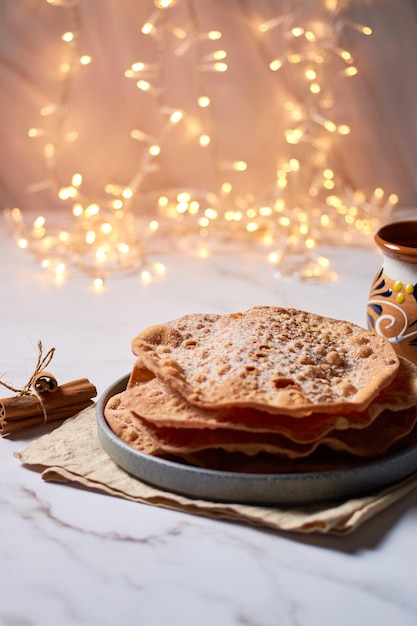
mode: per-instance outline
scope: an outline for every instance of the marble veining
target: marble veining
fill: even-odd
[[[33,431],[0,441],[0,626],[161,626],[166,624],[186,626],[346,626],[375,623],[381,626],[417,626],[416,564],[417,494],[413,493],[365,524],[353,535],[338,537],[277,533],[131,502],[65,485],[43,482],[39,473],[23,466],[13,455],[39,434]],[[340,274],[339,282],[308,285],[277,279],[259,256],[241,258],[224,256],[197,262],[184,256],[174,259],[166,280],[143,289],[135,277],[115,279],[104,293],[92,293],[88,280],[80,278],[57,288],[29,257],[14,247],[6,233],[0,232],[0,278],[2,282],[0,341],[0,376],[7,381],[24,384],[34,365],[37,339],[56,350],[52,369],[60,382],[86,375],[96,385],[99,393],[130,370],[133,360],[129,342],[144,326],[195,311],[227,312],[261,304],[299,307],[365,324],[367,293],[380,259],[375,251],[334,249],[332,253],[335,268]]]

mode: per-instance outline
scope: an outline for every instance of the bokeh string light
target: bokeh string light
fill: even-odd
[[[352,22],[348,17],[349,0],[324,0],[314,2],[315,12],[306,11],[306,3],[296,0],[276,6],[272,15],[262,15],[260,9],[243,15],[262,61],[278,87],[283,73],[294,87],[294,97],[286,101],[283,113],[288,121],[284,136],[289,152],[283,160],[277,153],[275,177],[261,194],[240,193],[239,179],[252,167],[245,158],[226,159],[216,137],[216,118],[208,74],[214,77],[218,84],[227,79],[233,41],[226,41],[221,29],[207,29],[196,9],[195,0],[155,0],[150,16],[142,25],[139,36],[147,39],[152,59],[136,58],[123,71],[125,80],[134,81],[140,98],[149,98],[160,119],[158,132],[149,132],[144,119],[130,131],[129,141],[136,142],[140,156],[133,175],[122,184],[109,181],[94,194],[83,192],[83,153],[78,154],[79,165],[69,180],[61,181],[59,164],[64,145],[78,142],[78,129],[66,130],[74,82],[79,74],[95,60],[82,47],[81,0],[46,0],[51,10],[65,11],[70,26],[60,37],[66,55],[59,68],[60,81],[57,102],[45,102],[40,111],[40,123],[28,131],[29,137],[42,143],[46,177],[32,189],[50,188],[56,198],[68,208],[66,225],[62,229],[62,213],[53,225],[40,215],[28,226],[20,208],[6,209],[5,216],[19,247],[33,253],[44,268],[52,270],[58,283],[76,268],[92,277],[96,289],[100,289],[109,277],[122,273],[137,273],[145,284],[165,274],[165,264],[154,258],[155,242],[181,241],[186,237],[193,238],[199,256],[208,256],[222,241],[231,249],[234,244],[256,243],[279,274],[306,280],[326,280],[334,277],[329,260],[318,250],[325,245],[355,245],[369,242],[371,234],[397,202],[397,197],[378,188],[369,200],[363,192],[346,187],[331,162],[331,149],[335,140],[351,133],[348,125],[333,119],[335,67],[341,79],[351,79],[359,72],[352,54],[340,45],[341,32],[353,28],[365,37],[373,32],[369,27]],[[192,185],[182,188],[151,191],[143,185],[150,176],[161,168],[161,157],[177,133],[187,135],[208,157],[217,182],[211,189],[195,189]],[[166,50],[168,42],[179,62],[193,53],[194,64],[192,96],[180,107],[172,106],[166,76]],[[248,151],[242,142],[242,154]]]

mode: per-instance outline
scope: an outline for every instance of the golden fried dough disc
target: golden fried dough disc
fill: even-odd
[[[116,403],[109,402],[105,412],[108,423],[112,425],[116,434],[124,441],[140,452],[177,462],[208,469],[224,471],[248,473],[267,473],[271,474],[317,472],[333,470],[334,471],[356,467],[369,461],[369,457],[358,457],[339,450],[333,450],[324,446],[318,446],[310,455],[300,458],[291,458],[287,456],[262,452],[254,455],[248,455],[243,452],[233,452],[218,448],[209,448],[191,453],[184,453],[180,456],[168,454],[159,448],[141,429],[141,421],[134,418],[135,433],[132,437],[132,422],[127,412],[116,397]],[[399,452],[413,445],[417,445],[417,425],[410,432],[392,444],[386,452],[393,454]],[[384,455],[376,455],[372,460],[384,458]]]
[[[208,449],[173,459],[178,462],[182,461],[191,465],[207,469],[232,472],[277,474],[318,472],[329,471],[339,471],[359,467],[363,464],[370,462],[370,458],[355,456],[320,445],[312,454],[303,458],[291,459],[274,454],[265,453],[249,456],[241,452],[229,452],[219,449]],[[390,447],[386,453],[372,458],[372,462],[386,459],[388,455],[393,455],[401,452],[417,444],[417,425],[411,432],[400,439]]]
[[[110,428],[114,434],[126,443],[139,450],[148,454],[158,454],[159,448],[155,445],[153,437],[147,436],[146,432],[137,428],[137,424],[134,423],[135,419],[131,414],[129,410],[124,407],[120,393],[112,397],[107,403],[105,407],[104,414],[106,420]]]
[[[387,409],[382,412],[369,427],[359,430],[332,431],[316,442],[300,444],[293,441],[279,433],[251,432],[234,429],[221,429],[211,430],[158,427],[138,416],[131,416],[131,423],[145,439],[153,440],[156,449],[164,453],[179,456],[185,456],[211,448],[234,452],[241,452],[251,456],[264,452],[294,459],[306,457],[312,454],[320,445],[359,457],[373,457],[384,453],[396,442],[411,432],[417,421],[417,410],[415,406],[401,411],[393,412]]]
[[[146,329],[132,340],[132,350],[143,362],[146,367],[193,405],[209,408],[233,406],[256,408],[263,411],[303,417],[315,411],[343,413],[364,410],[383,388],[393,381],[399,366],[399,361],[392,346],[383,338],[354,324],[294,309],[260,306],[241,313],[219,315],[213,314],[190,314],[171,322]]]
[[[343,415],[336,413],[313,413],[301,419],[296,419],[287,415],[273,414],[245,407],[225,407],[217,409],[206,409],[189,404],[184,398],[170,388],[161,380],[150,373],[138,359],[134,366],[127,388],[123,395],[123,404],[136,414],[159,427],[219,429],[236,429],[259,432],[265,431],[280,433],[298,443],[315,442],[331,430],[353,428],[357,429],[366,427],[385,409],[397,411],[413,406],[417,404],[417,367],[400,356],[400,367],[392,383],[379,394],[364,411]]]
[[[155,378],[155,374],[145,367],[141,360],[137,359],[133,367],[128,380],[127,388],[134,388],[147,382]]]
[[[133,339],[132,348],[138,358],[132,370],[126,389],[109,400],[103,413],[112,431],[125,442],[144,453],[202,467],[232,471],[280,473],[350,467],[381,456],[417,439],[417,367],[405,359],[397,356],[388,341],[356,325],[298,310],[275,307],[255,307],[243,313],[223,315],[207,314],[191,314],[163,325],[148,328]]]

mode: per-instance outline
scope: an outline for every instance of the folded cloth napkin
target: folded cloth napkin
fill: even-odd
[[[417,487],[417,474],[393,486],[368,496],[355,498],[341,503],[328,503],[317,505],[281,507],[248,505],[223,502],[219,503],[186,497],[159,489],[144,483],[132,476],[116,465],[102,448],[99,441],[95,416],[95,406],[91,406],[65,422],[51,433],[32,442],[22,451],[14,454],[23,463],[42,472],[42,478],[47,481],[65,482],[126,499],[213,518],[240,522],[271,529],[303,533],[317,533],[346,534],[353,531],[366,521]]]

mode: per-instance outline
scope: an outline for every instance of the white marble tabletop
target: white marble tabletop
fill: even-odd
[[[417,492],[413,492],[345,537],[292,534],[272,532],[135,503],[58,484],[43,482],[39,474],[22,466],[12,453],[23,448],[36,435],[32,432],[18,437],[0,439],[0,621],[1,626],[134,626],[160,626],[168,624],[187,626],[346,626],[368,624],[407,626],[417,625]],[[204,260],[181,257],[168,259],[169,270],[165,280],[143,287],[137,277],[112,279],[103,293],[92,292],[90,281],[81,275],[58,287],[28,254],[17,249],[0,223],[0,277],[1,281],[0,374],[5,380],[24,385],[34,366],[38,339],[48,348],[56,347],[52,369],[60,382],[88,376],[100,392],[130,369],[134,360],[129,347],[132,337],[145,326],[197,311],[224,312],[243,310],[257,304],[292,306],[364,324],[368,288],[380,262],[375,250],[335,249],[329,252],[340,280],[321,284],[308,284],[279,280],[261,258],[225,256]]]

